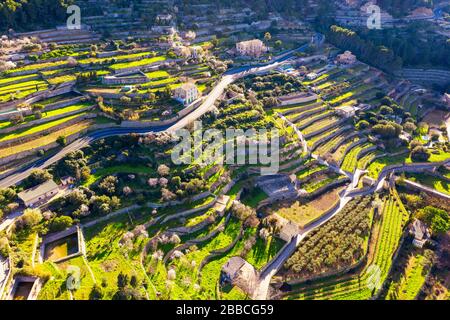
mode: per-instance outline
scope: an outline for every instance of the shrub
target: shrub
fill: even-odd
[[[50,232],[57,232],[62,231],[72,226],[73,222],[72,218],[68,216],[59,216],[61,217],[57,217],[52,220],[49,227]]]

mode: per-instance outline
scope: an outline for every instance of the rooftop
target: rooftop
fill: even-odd
[[[23,191],[18,194],[18,196],[22,201],[27,202],[34,199],[39,196],[47,193],[56,188],[58,188],[58,186],[53,180],[49,180],[39,185],[29,189]]]

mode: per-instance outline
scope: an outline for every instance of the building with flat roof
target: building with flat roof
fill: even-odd
[[[58,185],[52,180],[48,180],[48,181],[29,189],[23,191],[18,194],[18,198],[28,207],[32,207],[49,199],[55,196],[59,191]]]

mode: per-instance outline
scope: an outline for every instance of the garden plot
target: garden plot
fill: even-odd
[[[275,210],[279,215],[285,218],[298,224],[299,227],[302,228],[319,218],[338,203],[339,199],[339,193],[343,188],[337,188],[327,192],[322,195],[311,201],[301,202],[303,201],[297,201],[291,204],[284,205],[280,208]]]
[[[34,300],[35,298],[34,294],[36,293],[35,290],[38,291],[39,289],[40,282],[38,278],[34,277],[23,276],[19,276],[14,278],[14,282],[13,282],[11,291],[8,297],[9,300]]]
[[[85,251],[83,239],[81,231],[78,227],[73,227],[69,229],[56,234],[48,235],[43,241],[41,245],[41,256],[44,261],[58,262],[80,255]]]
[[[74,234],[55,241],[46,245],[44,256],[44,260],[56,261],[78,252],[78,237]]]

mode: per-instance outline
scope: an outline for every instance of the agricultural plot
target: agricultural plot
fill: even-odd
[[[329,116],[314,123],[303,129],[302,132],[305,135],[311,134],[327,127],[335,124],[341,119],[335,116]]]
[[[42,131],[50,129],[71,120],[82,117],[87,113],[82,112],[81,113],[63,118],[38,125],[29,128],[21,129],[17,130],[10,133],[4,134],[0,134],[0,141],[7,141],[12,139],[21,138],[31,134],[38,133]]]
[[[326,141],[317,147],[315,151],[318,155],[323,156],[329,152],[334,147],[347,136],[348,136],[349,132],[345,131],[330,139]]]
[[[388,275],[394,254],[398,247],[402,233],[403,228],[407,222],[408,214],[401,203],[395,195],[389,195],[385,201],[383,212],[380,221],[375,222],[374,234],[371,238],[371,245],[374,249],[372,256],[369,252],[369,262],[361,272],[354,276],[345,276],[335,279],[320,281],[310,285],[301,285],[295,289],[296,293],[288,296],[288,299],[316,299],[320,300],[324,299],[341,300],[365,300],[373,297],[377,290],[386,279]],[[375,270],[380,276],[379,281],[373,280]]]
[[[166,60],[166,56],[156,56],[158,57],[147,58],[131,62],[129,62],[117,63],[110,66],[111,70],[118,70],[128,68],[139,67],[152,64],[157,62],[161,62]]]
[[[386,295],[386,300],[413,300],[416,298],[425,282],[426,278],[431,266],[429,259],[427,256],[427,249],[424,253],[422,250],[415,250],[406,258],[406,262],[403,269],[397,278],[390,283],[388,291]]]
[[[311,276],[316,276],[335,272],[356,264],[367,254],[370,231],[373,221],[373,210],[369,204],[372,200],[371,196],[361,198],[357,198],[348,203],[342,210],[322,227],[311,232],[300,244],[296,252],[287,260],[281,273],[287,280],[305,279]]]
[[[436,190],[445,194],[446,194],[450,195],[450,182],[447,181],[436,176],[425,174],[406,174],[407,179],[414,181],[418,183]]]
[[[43,111],[42,114],[42,118],[40,119],[44,119],[53,117],[57,116],[61,116],[67,113],[72,112],[80,111],[90,106],[90,104],[88,103],[80,103],[72,105],[65,107],[49,111]],[[16,125],[9,121],[0,121],[0,132],[1,134],[1,130],[15,126]],[[34,115],[31,115],[29,116],[24,117],[24,122],[20,123],[21,124],[25,124],[36,119]]]
[[[363,150],[372,146],[371,144],[366,142],[366,143],[356,145],[351,149],[349,151],[346,155],[342,163],[341,168],[343,170],[352,173],[357,168],[358,158],[359,153],[363,151]]]
[[[43,147],[55,142],[59,136],[69,137],[68,136],[82,132],[88,129],[92,125],[92,121],[86,120],[85,121],[81,121],[74,124],[58,130],[51,132],[50,134],[39,137],[27,142],[11,147],[0,148],[0,153],[2,157],[4,157],[19,153],[24,151],[28,151],[33,150],[37,148]]]
[[[21,99],[33,93],[44,90],[48,88],[48,82],[41,80],[32,80],[28,81],[12,84],[0,87],[0,102],[6,102],[17,99]]]
[[[280,209],[276,210],[277,214],[289,220],[295,222],[300,228],[304,228],[307,225],[321,217],[325,213],[331,208],[336,205],[339,200],[338,194],[342,189],[338,187],[337,189],[331,190],[327,192],[313,200],[305,202],[297,201],[289,205],[281,207]]]

